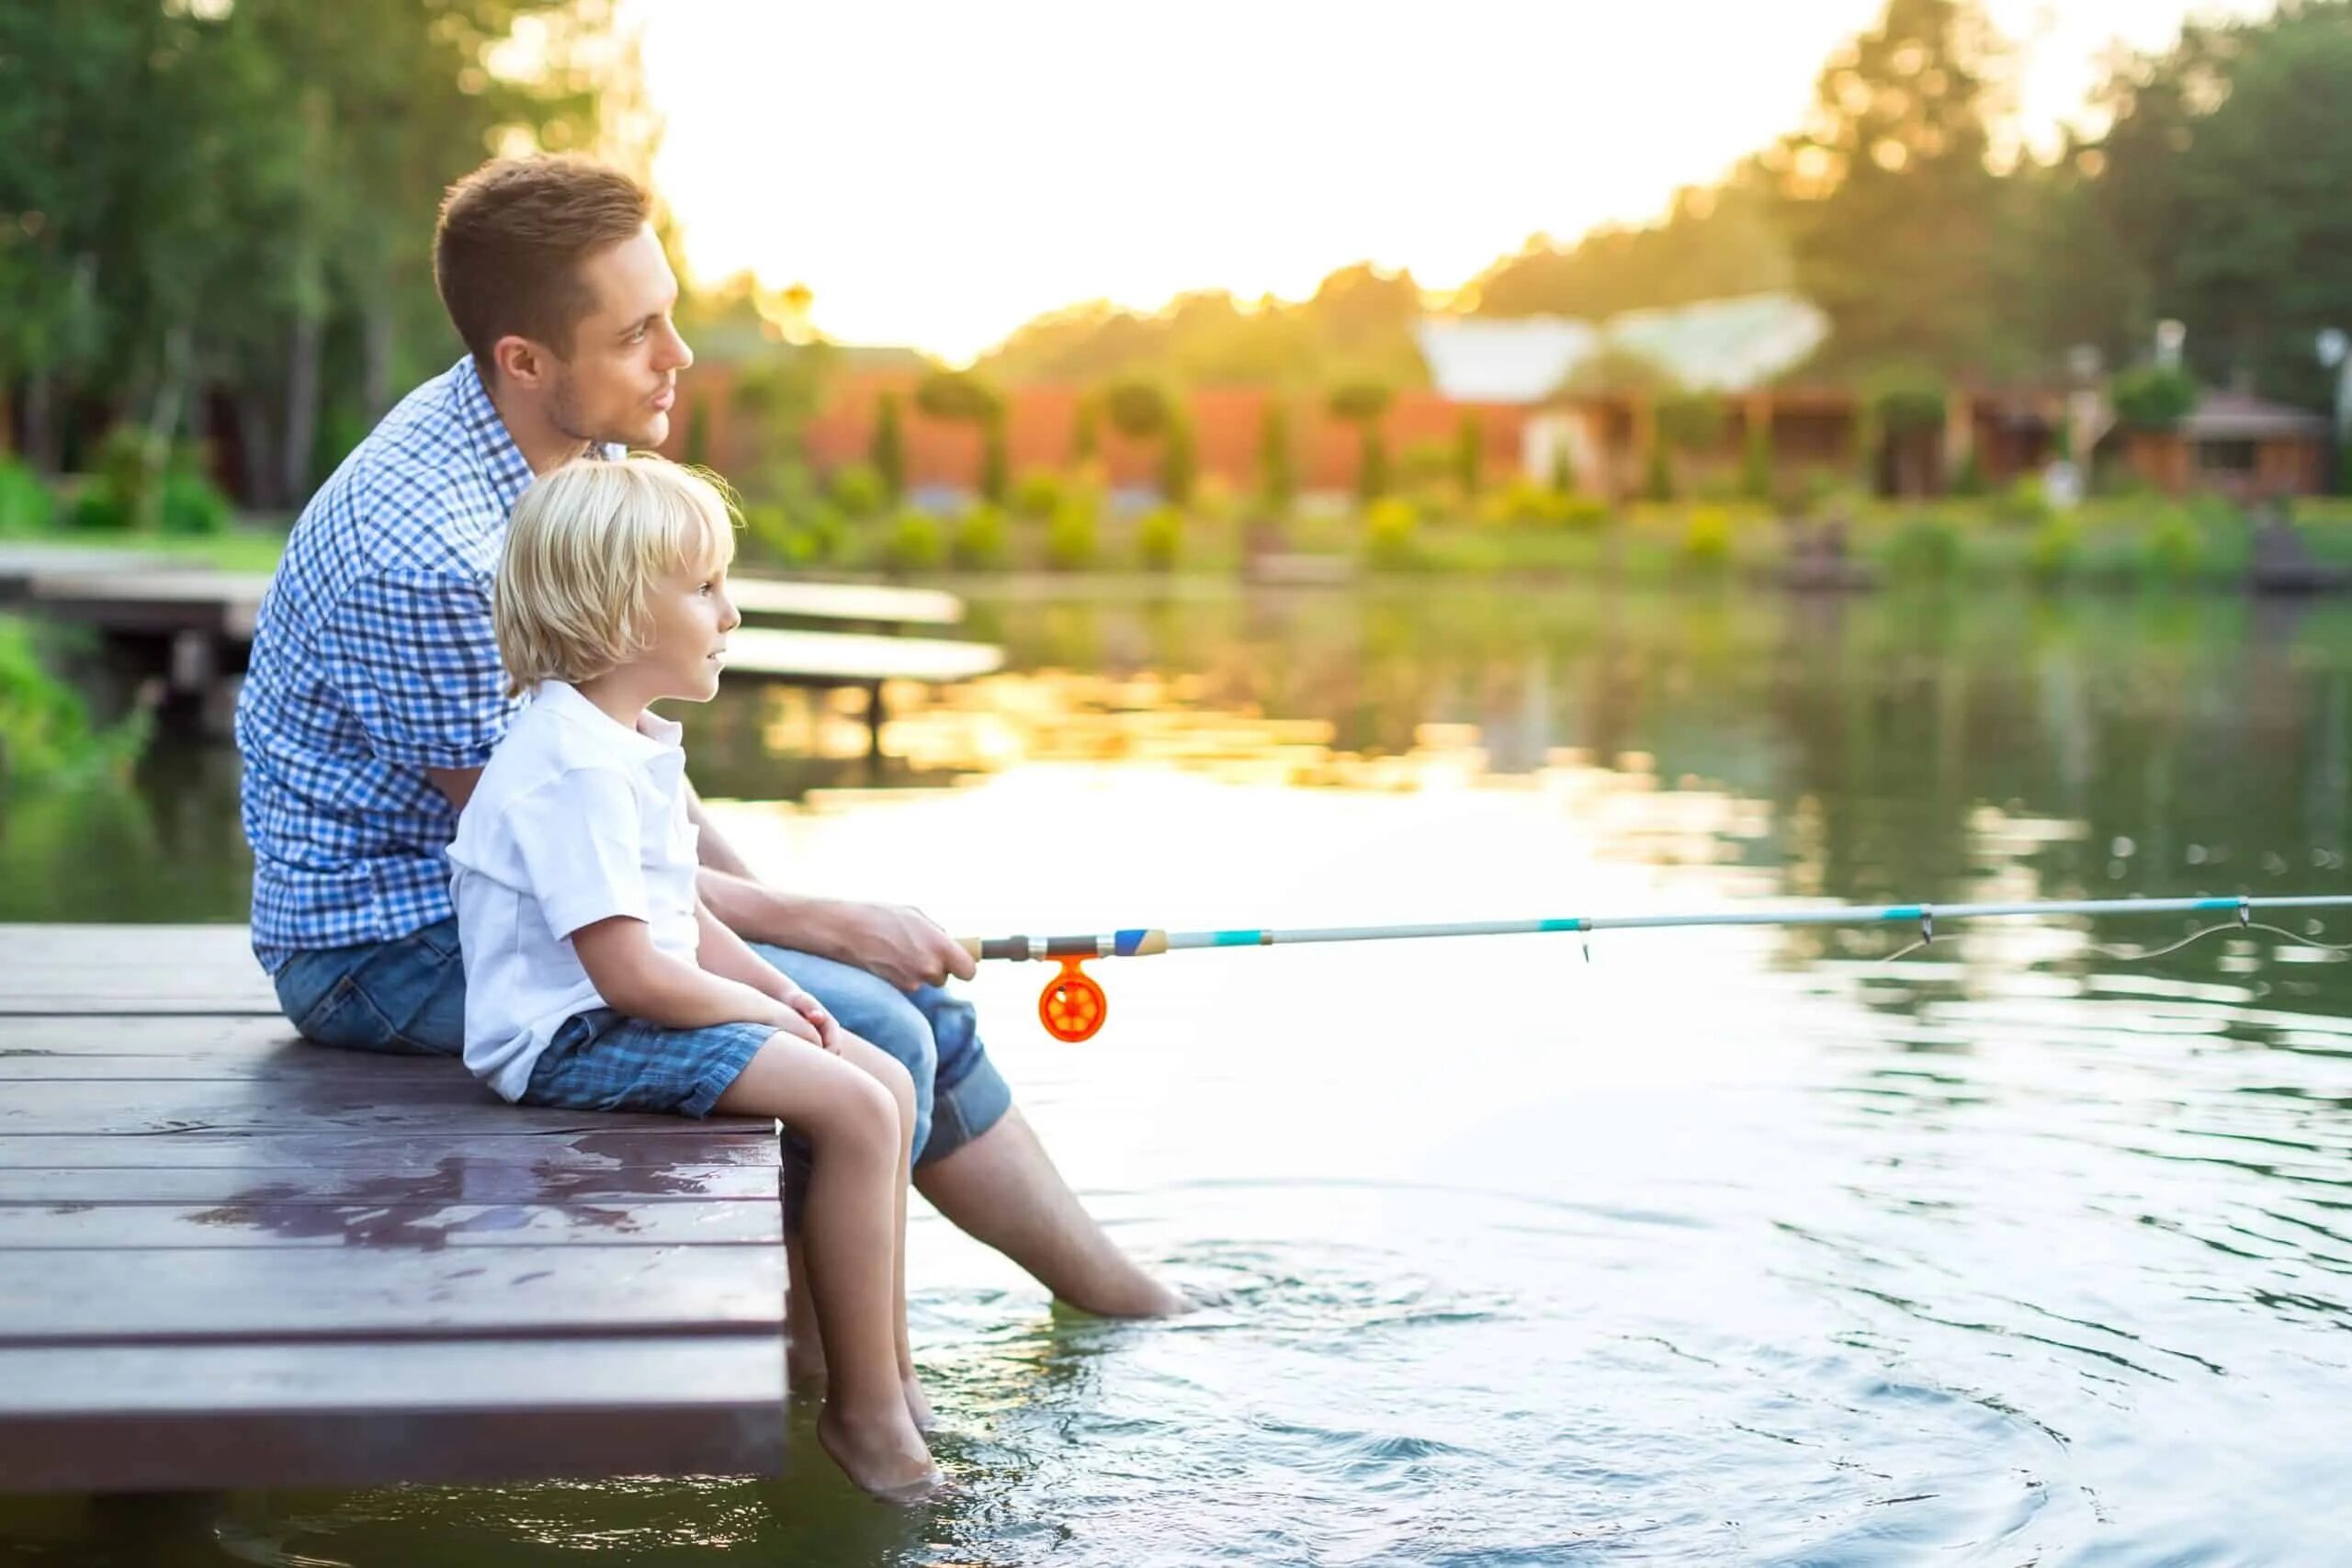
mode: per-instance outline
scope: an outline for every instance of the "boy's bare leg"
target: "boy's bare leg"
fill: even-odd
[[[908,1413],[919,1429],[929,1430],[933,1423],[933,1414],[921,1386],[911,1354],[906,1311],[906,1232],[909,1172],[916,1111],[912,1081],[906,1067],[887,1053],[845,1031],[841,1037],[842,1058],[877,1077],[892,1093],[899,1111],[900,1155],[896,1186],[895,1315],[899,1362]]]
[[[1188,1310],[1186,1298],[1126,1256],[1080,1203],[1017,1105],[983,1134],[915,1172],[915,1186],[946,1219],[977,1239],[1008,1256],[1067,1303],[1107,1317],[1168,1316]]]
[[[818,1421],[819,1438],[847,1475],[861,1487],[887,1497],[917,1495],[937,1484],[937,1472],[907,1410],[898,1348],[904,1330],[890,1322],[898,1270],[888,1230],[899,1207],[894,1190],[903,1184],[905,1122],[890,1091],[872,1073],[804,1041],[779,1033],[760,1049],[717,1103],[723,1113],[775,1117],[786,1121],[808,1139],[813,1152],[804,1243],[811,1301],[827,1358],[827,1398]]]
[[[801,1234],[787,1230],[785,1246],[787,1264],[786,1357],[788,1384],[795,1390],[814,1396],[822,1396],[826,1383],[823,1346],[814,1310]]]

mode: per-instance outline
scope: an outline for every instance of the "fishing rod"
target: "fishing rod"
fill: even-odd
[[[2240,896],[1998,903],[1861,905],[1370,926],[1170,931],[1160,929],[1126,929],[1105,934],[1051,937],[962,938],[958,942],[976,960],[1048,960],[1061,966],[1039,997],[1039,1018],[1049,1033],[1069,1043],[1082,1042],[1098,1032],[1107,1017],[1107,996],[1082,966],[1088,960],[1148,956],[1184,950],[1480,936],[1547,934],[1702,927],[1807,927],[1917,926],[1919,946],[1933,941],[1936,922],[1982,919],[2228,914],[2250,929],[2256,912],[2352,908],[2352,895],[2268,897]]]

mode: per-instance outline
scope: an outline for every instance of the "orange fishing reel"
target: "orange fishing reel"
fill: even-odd
[[[1100,985],[1083,972],[1080,956],[1063,956],[1059,973],[1045,986],[1038,1001],[1038,1016],[1046,1032],[1060,1041],[1076,1043],[1089,1039],[1100,1031],[1107,1015],[1107,997]]]
[[[1122,930],[1111,935],[1038,938],[958,939],[958,943],[976,960],[1046,960],[1057,963],[1060,967],[1040,994],[1037,1011],[1041,1024],[1051,1036],[1066,1043],[1081,1043],[1099,1033],[1107,1017],[1108,1004],[1105,990],[1081,969],[1084,963],[1096,958],[1141,956],[1169,952],[1168,933],[1159,930]]]

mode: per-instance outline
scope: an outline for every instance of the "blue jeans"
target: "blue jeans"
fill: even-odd
[[[1011,1089],[986,1054],[970,1004],[937,987],[906,993],[869,972],[813,954],[757,944],[753,950],[817,998],[845,1028],[891,1055],[909,1068],[918,1102],[913,1145],[918,1166],[944,1156],[993,1127],[1012,1106]],[[329,1046],[379,1053],[462,1055],[464,1036],[464,973],[456,921],[451,918],[390,942],[300,953],[274,977],[282,1010],[305,1037]]]

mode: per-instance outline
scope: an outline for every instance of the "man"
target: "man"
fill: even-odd
[[[459,1054],[463,1039],[463,975],[443,854],[481,767],[511,717],[491,619],[491,589],[509,508],[535,475],[579,456],[659,446],[667,434],[677,375],[693,361],[672,320],[679,288],[649,221],[650,197],[624,175],[581,160],[496,160],[451,187],[435,237],[435,280],[468,356],[402,400],[303,509],[261,611],[237,717],[244,827],[255,856],[253,942],[290,1021],[322,1043],[365,1050]],[[940,987],[972,972],[968,955],[918,911],[791,894],[756,877],[695,802],[704,902],[851,1029],[907,1064],[918,1090],[915,1185],[952,1223],[1010,1257],[1070,1304],[1108,1315],[1153,1315],[1178,1310],[1182,1299],[1114,1247],[1060,1178],[979,1043],[971,1007]],[[817,1344],[793,1247],[795,1350]]]

